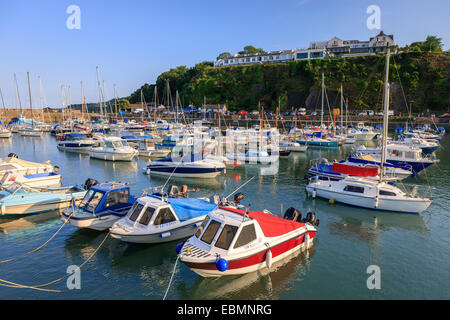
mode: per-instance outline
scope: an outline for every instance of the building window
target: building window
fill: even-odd
[[[307,59],[308,57],[308,53],[306,52],[304,53],[297,53],[297,59]]]

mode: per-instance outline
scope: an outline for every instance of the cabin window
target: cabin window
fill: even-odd
[[[404,155],[405,153],[405,158],[412,159],[416,158],[415,157],[415,153],[413,152],[405,152]]]
[[[195,234],[195,235],[198,239],[199,237],[204,229],[204,228],[210,219],[209,216],[206,216],[202,223],[197,230]]]
[[[108,193],[105,202],[105,208],[116,206],[122,204],[127,204],[129,200],[129,196],[127,188],[126,190],[117,191]]]
[[[216,247],[226,250],[228,250],[231,243],[239,227],[235,226],[226,224],[223,228],[215,244]]]
[[[364,187],[355,186],[351,185],[347,185],[344,189],[344,191],[359,193],[364,193]]]
[[[399,157],[400,156],[400,152],[397,150],[392,150],[391,153],[392,156]]]
[[[396,193],[390,191],[384,190],[379,190],[379,194],[381,195],[388,196],[396,196]]]
[[[141,218],[140,217],[139,223],[143,225],[148,225],[148,224],[152,217],[154,212],[155,212],[155,208],[148,206],[150,207],[147,207],[144,213]]]
[[[99,192],[95,192],[91,199],[87,204],[86,209],[87,211],[94,212],[95,209],[102,198],[103,197],[103,193]]]
[[[200,239],[204,242],[210,245],[221,224],[218,221],[212,220],[211,221],[203,234],[202,238]]]
[[[111,141],[105,141],[105,147],[113,148],[114,147]]]
[[[243,227],[236,242],[234,246],[235,249],[245,245],[255,240],[256,238],[256,234],[254,225],[253,223]]]
[[[128,216],[131,221],[136,221],[136,220],[141,212],[144,206],[144,205],[141,204],[137,202],[135,202],[135,203],[130,211],[129,216]]]
[[[80,204],[80,207],[84,207],[91,197],[93,195],[94,191],[95,190],[90,189],[85,195]]]
[[[154,225],[159,225],[171,222],[176,220],[175,217],[170,209],[171,208],[163,208],[159,210],[159,213],[154,222]]]

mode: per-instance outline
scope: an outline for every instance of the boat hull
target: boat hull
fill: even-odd
[[[305,190],[314,197],[319,197],[327,199],[331,199],[338,202],[352,206],[376,210],[409,213],[419,213],[424,211],[428,208],[432,201],[431,200],[425,201],[413,201],[410,199],[406,200],[398,199],[388,199],[379,197],[376,202],[375,197],[365,197],[346,194],[308,185]]]
[[[5,206],[1,205],[1,215],[5,217],[12,216],[32,215],[46,212],[66,209],[72,205],[72,198],[71,197],[59,200],[43,201],[45,202],[36,203],[22,204],[9,206],[5,205]],[[83,196],[74,197],[76,204],[82,199]]]
[[[228,261],[228,268],[224,272],[217,270],[215,262],[205,263],[196,263],[181,260],[193,271],[203,277],[218,277],[226,275],[238,275],[253,272],[261,269],[270,268],[267,262],[267,254],[269,250],[265,249],[255,254],[236,260],[232,260]],[[307,249],[305,239],[305,233],[299,235],[297,234],[288,240],[270,248],[272,256],[271,261],[272,264],[292,255],[299,250],[302,251]],[[316,232],[308,231],[310,236],[310,240],[308,243],[308,249],[313,245],[313,239]]]
[[[116,153],[104,152],[100,152],[89,150],[89,156],[92,158],[103,160],[112,161],[132,161],[136,154],[137,153]]]
[[[160,232],[156,232],[145,234],[130,234],[128,235],[111,232],[111,237],[118,239],[125,242],[134,243],[161,243],[178,240],[190,237],[196,232],[197,228],[197,224],[205,218],[203,217],[190,223],[180,227],[169,230],[165,229]]]

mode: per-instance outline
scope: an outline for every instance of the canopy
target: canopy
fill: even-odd
[[[257,221],[266,237],[274,237],[283,235],[292,231],[301,228],[306,224],[284,219],[276,216],[272,214],[261,211],[248,211],[248,217]],[[245,210],[232,208],[228,207],[218,207],[221,209],[232,212],[242,215],[245,215]]]
[[[180,221],[184,221],[198,217],[203,215],[207,215],[210,212],[216,208],[216,205],[207,201],[195,198],[168,198],[168,200]],[[157,196],[151,196],[155,198],[161,199],[161,197]]]
[[[364,167],[360,166],[343,164],[334,162],[332,167],[332,171],[334,172],[356,176],[367,177],[374,177],[378,175],[378,167]]]

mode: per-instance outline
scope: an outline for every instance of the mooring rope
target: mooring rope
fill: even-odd
[[[174,266],[169,282],[168,286],[164,295],[163,300],[165,300],[172,283],[172,282],[175,272],[178,260],[179,260],[180,256],[180,255],[181,254],[177,255],[177,258],[175,262]]]
[[[2,279],[0,279],[0,286],[19,288],[31,289],[36,290],[54,292],[62,292],[61,290],[43,289],[41,288],[51,285],[60,281],[70,276],[76,272],[76,270],[74,270],[74,271],[70,273],[52,281],[42,284],[36,285],[30,286],[32,285],[24,285],[16,283]],[[110,232],[108,232],[105,237],[99,245],[89,257],[81,264],[77,267],[81,270],[87,262],[91,261],[90,260],[97,252],[103,245],[106,240],[110,234]]]
[[[16,257],[0,261],[0,264],[7,263],[18,259],[31,253],[35,252],[39,250],[49,243],[61,230],[64,226],[66,224],[67,224],[70,218],[74,213],[75,211],[73,207],[73,201],[72,204],[72,212],[56,232],[45,242],[43,244],[32,250],[24,253]]]

